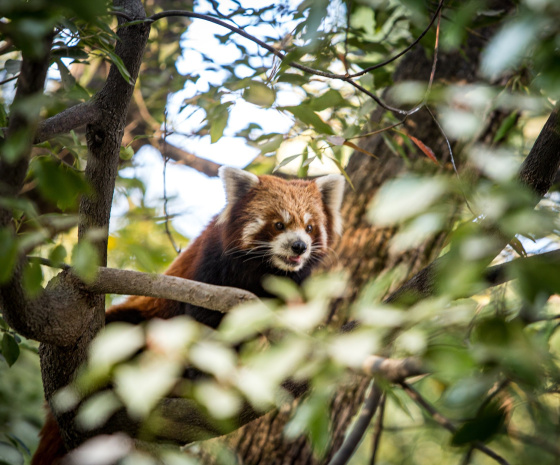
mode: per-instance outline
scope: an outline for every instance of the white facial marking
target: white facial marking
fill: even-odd
[[[260,218],[256,218],[245,226],[242,232],[242,244],[245,246],[249,246],[258,232],[260,232],[262,228],[265,224],[264,220]]]
[[[294,272],[300,270],[305,264],[311,255],[312,241],[308,234],[301,228],[296,230],[287,230],[278,235],[271,243],[272,259],[272,265],[281,270]],[[304,242],[307,247],[306,251],[300,255],[295,254],[291,248],[292,244],[298,240]]]
[[[303,217],[305,225],[306,224],[308,224],[311,219],[312,215],[309,213],[305,213]]]
[[[285,210],[281,210],[280,213],[285,224],[286,224],[290,223],[291,219],[291,217],[290,213]]]
[[[326,229],[324,225],[320,225],[319,230],[320,231],[321,247],[324,248],[327,246],[327,234]]]

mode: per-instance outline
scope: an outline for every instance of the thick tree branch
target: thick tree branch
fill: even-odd
[[[226,312],[238,305],[258,299],[255,295],[245,290],[222,286],[218,286],[167,275],[150,274],[134,271],[100,267],[96,278],[93,283],[85,285],[88,291],[103,294],[109,293],[131,295],[139,295],[174,300],[222,312]]]
[[[102,114],[99,108],[96,104],[95,99],[89,102],[76,105],[65,110],[39,123],[34,139],[35,144],[43,142],[52,138],[57,135],[67,133],[74,129],[85,125],[94,123],[98,121]]]

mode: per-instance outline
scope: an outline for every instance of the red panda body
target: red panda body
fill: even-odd
[[[324,176],[313,181],[292,180],[287,181],[271,176],[258,176],[233,168],[222,167],[220,173],[226,191],[227,201],[226,207],[207,227],[202,233],[171,265],[165,274],[217,285],[235,287],[247,290],[260,297],[269,297],[262,285],[262,278],[267,275],[285,276],[300,284],[326,254],[332,242],[341,230],[340,210],[344,185],[344,177],[337,175]],[[106,323],[121,321],[137,324],[153,318],[167,319],[185,314],[215,329],[222,319],[222,313],[174,301],[149,297],[133,296],[122,304],[111,307],[106,313]],[[65,449],[52,413],[48,412],[47,421],[41,433],[41,441],[31,465],[51,465],[64,455]]]

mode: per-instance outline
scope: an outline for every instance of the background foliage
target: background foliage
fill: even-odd
[[[97,427],[120,405],[149,425],[153,407],[171,388],[196,400],[220,428],[230,423],[245,399],[259,410],[283,405],[287,400],[278,388],[287,375],[309,380],[313,388],[287,427],[285,435],[308,434],[318,457],[326,451],[331,436],[327,406],[335,387],[352,380],[349,372],[359,369],[364,357],[372,353],[420,357],[434,374],[415,382],[415,388],[458,428],[452,436],[398,387],[387,386],[385,425],[377,463],[491,463],[483,454],[472,455],[472,441],[483,441],[513,463],[556,463],[558,456],[559,311],[557,262],[521,262],[510,271],[516,280],[487,291],[482,272],[492,258],[496,230],[506,237],[516,236],[499,260],[555,249],[558,241],[558,193],[554,190],[533,210],[534,195],[518,186],[517,170],[560,94],[560,6],[553,0],[502,2],[445,1],[437,50],[435,24],[418,43],[428,57],[469,47],[470,34],[489,37],[482,50],[476,83],[429,81],[429,72],[413,82],[395,84],[396,61],[354,78],[363,89],[402,109],[426,104],[436,115],[458,158],[439,166],[427,157],[421,163],[410,162],[410,174],[385,184],[367,210],[373,224],[399,230],[391,239],[390,249],[405,254],[439,231],[451,231],[450,256],[433,297],[411,305],[382,303],[385,296],[409,270],[398,268],[371,281],[349,305],[351,316],[364,322],[359,329],[346,335],[320,327],[335,299],[345,298],[345,272],[317,276],[300,290],[279,279],[267,284],[280,298],[268,306],[256,304],[234,310],[217,332],[211,333],[187,320],[148,323],[146,330],[136,327],[109,328],[93,345],[89,367],[77,379],[79,390],[94,393],[81,408],[78,420],[87,428]],[[165,153],[168,127],[183,137],[174,141],[184,157],[190,140],[207,137],[214,143],[229,131],[232,108],[241,101],[295,118],[287,133],[264,131],[256,119],[234,134],[261,151],[248,168],[258,174],[281,168],[303,177],[311,167],[329,159],[342,173],[354,148],[364,151],[361,137],[395,124],[380,135],[395,155],[406,160],[419,151],[440,161],[448,153],[435,153],[422,142],[423,135],[401,125],[398,113],[384,111],[380,119],[372,120],[375,100],[346,80],[314,75],[292,67],[291,61],[338,77],[360,72],[404,49],[427,28],[437,5],[422,1],[304,1],[252,6],[236,2],[187,5],[183,2],[146,0],[148,15],[164,10],[205,8],[287,54],[283,61],[225,28],[216,39],[237,51],[229,63],[202,55],[203,68],[179,74],[176,65],[190,41],[179,41],[187,22],[169,17],[153,24],[121,149],[121,171],[135,165],[134,153],[149,144]],[[104,2],[31,1],[7,0],[0,5],[1,61],[0,127],[6,126],[23,51],[34,55],[38,43],[54,28],[55,33],[45,97],[19,103],[40,108],[44,119],[90,98],[102,87],[111,63],[128,79],[127,72],[114,50],[116,22]],[[72,265],[85,281],[94,277],[97,258],[89,242],[76,243],[75,223],[79,196],[90,193],[83,177],[87,154],[83,133],[78,130],[36,145],[22,196],[0,200],[13,209],[17,236],[0,229],[0,284],[10,279],[17,251],[39,242],[30,255]],[[20,339],[0,318],[0,463],[20,464],[36,446],[42,399],[35,342]],[[145,204],[146,185],[130,175],[118,177],[115,202],[127,202],[126,213],[113,225],[109,242],[109,266],[153,272],[164,271],[176,254],[170,236],[183,245],[188,241],[174,231],[162,204],[157,209]],[[38,293],[55,272],[31,259],[23,281],[30,296]],[[183,101],[176,115],[165,115],[169,94],[188,88],[213,72],[206,89]],[[1,142],[2,158],[15,159],[28,132]],[[209,374],[196,384],[183,382],[180,376],[185,363]],[[177,122],[186,115],[204,116],[189,134],[182,134]],[[351,463],[369,463],[371,439],[365,439]],[[151,463],[148,452],[134,451],[127,460]],[[494,133],[485,136],[490,115],[500,114]],[[165,450],[160,453],[170,463],[185,459]],[[73,398],[73,386],[60,394],[62,404]],[[475,226],[482,221],[493,229],[482,231]],[[250,339],[239,352],[231,347]],[[134,355],[145,344],[150,350]],[[114,381],[115,391],[103,390]],[[267,345],[258,335],[267,333]],[[289,145],[298,142],[296,154]]]

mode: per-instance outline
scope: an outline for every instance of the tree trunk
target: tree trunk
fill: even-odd
[[[414,173],[450,170],[450,161],[447,146],[444,138],[427,111],[423,109],[407,119],[405,126],[408,132],[421,140],[433,150],[440,162],[438,168],[419,151],[408,154],[409,162],[393,154],[379,135],[366,139],[363,146],[368,151],[376,155],[378,159],[359,153],[353,154],[347,169],[356,191],[347,188],[343,204],[344,234],[335,249],[338,255],[338,262],[334,268],[347,270],[350,276],[346,301],[338,302],[331,316],[331,323],[338,327],[347,320],[347,309],[364,285],[376,276],[397,266],[404,266],[407,272],[402,282],[394,282],[393,287],[397,287],[437,257],[447,236],[447,232],[440,233],[427,240],[419,247],[405,253],[392,253],[389,248],[389,241],[396,232],[395,228],[382,228],[371,226],[366,216],[370,202],[383,183],[401,175],[411,168]],[[327,463],[343,442],[347,429],[363,400],[370,379],[356,376],[351,388],[341,387],[333,399],[331,406],[331,443],[325,458],[314,457],[309,443],[304,436],[291,441],[283,436],[284,426],[291,417],[300,400],[268,414],[221,439],[238,454],[240,461],[245,464],[310,464]],[[484,39],[472,37],[464,48],[465,54],[454,53],[440,55],[436,79],[448,82],[473,82],[478,68],[478,58]],[[405,56],[394,75],[395,82],[429,76],[431,65],[422,48],[416,48]],[[372,123],[378,121],[382,111],[376,111],[372,116]],[[496,127],[489,118],[488,127]]]

